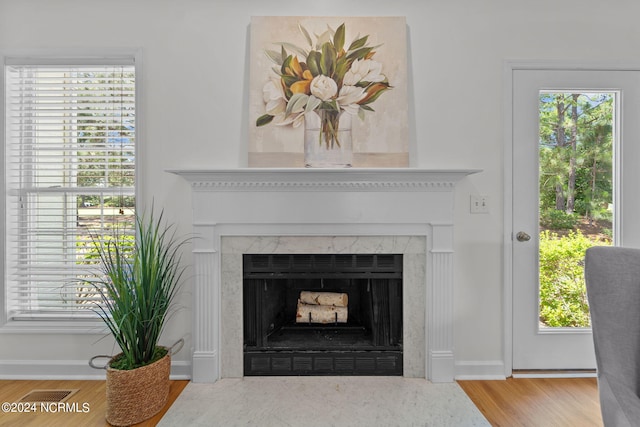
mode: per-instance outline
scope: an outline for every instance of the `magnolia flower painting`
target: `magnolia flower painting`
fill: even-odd
[[[249,167],[408,167],[408,147],[406,77],[406,26],[404,18],[253,17],[251,22],[250,117]]]

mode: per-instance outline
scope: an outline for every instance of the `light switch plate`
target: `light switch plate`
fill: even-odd
[[[484,213],[489,213],[489,197],[486,195],[470,195],[470,212],[475,214]]]

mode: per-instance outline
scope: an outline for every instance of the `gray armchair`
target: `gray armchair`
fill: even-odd
[[[635,249],[616,247],[592,247],[586,251],[585,268],[585,278],[590,311],[598,373],[598,387],[603,420],[606,427],[631,426],[640,426],[640,249]]]

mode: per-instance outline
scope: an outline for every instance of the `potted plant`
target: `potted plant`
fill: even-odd
[[[100,298],[95,311],[104,322],[122,352],[110,359],[105,367],[95,366],[94,361],[99,355],[91,359],[90,366],[107,369],[107,420],[110,424],[120,426],[138,423],[153,416],[163,408],[168,398],[171,348],[160,346],[158,342],[166,321],[171,311],[185,269],[181,264],[181,248],[189,239],[176,237],[172,226],[165,225],[162,213],[156,216],[152,214],[147,218],[136,215],[135,220],[136,237],[117,232],[112,236],[93,239],[94,247],[99,256],[102,276],[90,283],[98,290]]]

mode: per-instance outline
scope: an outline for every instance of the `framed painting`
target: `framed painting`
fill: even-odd
[[[250,76],[249,109],[250,121],[248,167],[370,167],[408,167],[408,119],[406,22],[404,17],[252,17],[250,36]]]

